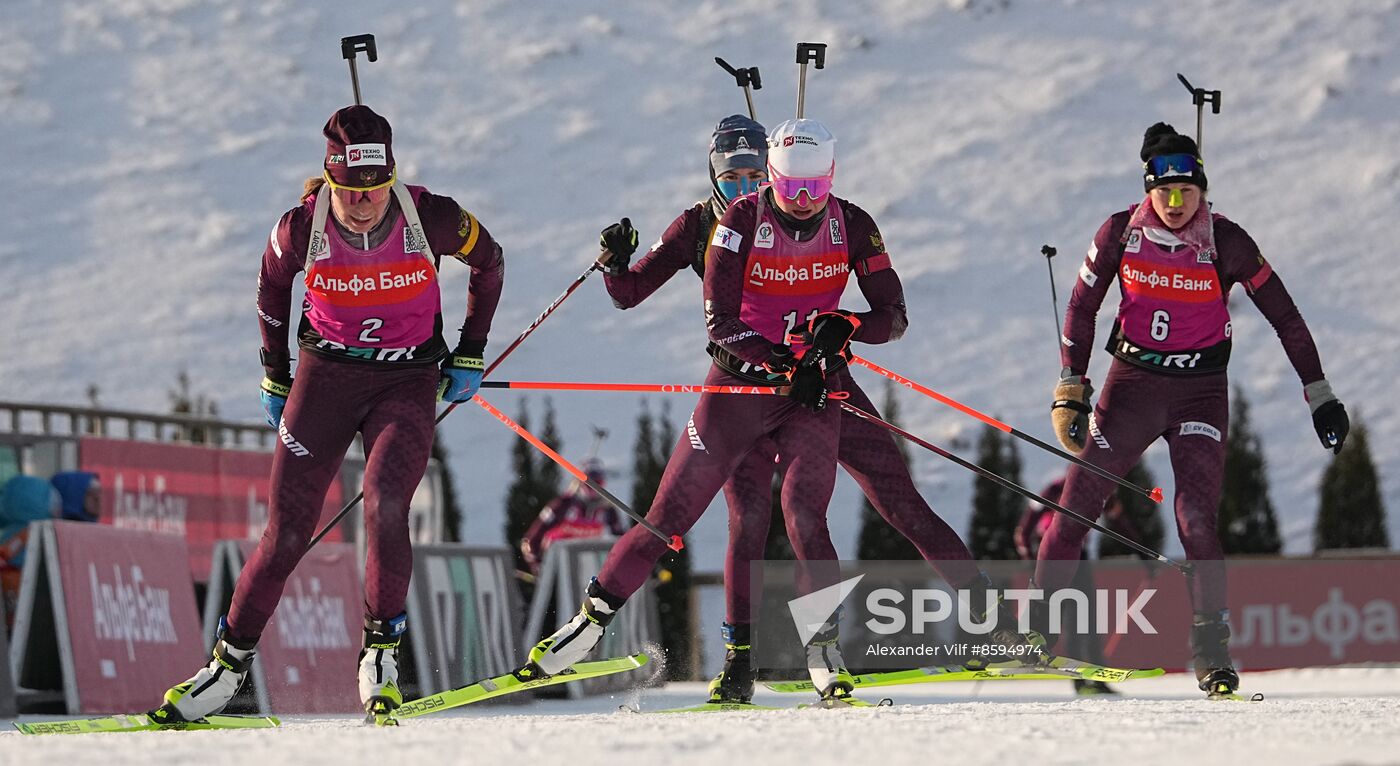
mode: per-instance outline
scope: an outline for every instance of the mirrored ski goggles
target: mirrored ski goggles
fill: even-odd
[[[1160,181],[1166,179],[1179,177],[1188,182],[1201,168],[1201,164],[1195,156],[1188,154],[1171,154],[1153,157],[1145,163],[1145,170],[1150,179]]]
[[[755,192],[765,183],[766,179],[759,177],[752,178],[742,177],[735,180],[718,180],[717,184],[725,199],[731,202],[739,197]]]
[[[387,199],[391,191],[391,187],[396,179],[396,171],[391,173],[389,179],[382,183],[367,187],[359,187],[347,186],[336,183],[329,175],[328,171],[323,171],[323,177],[327,185],[342,202],[349,204],[353,204],[365,199],[375,203],[382,202]]]
[[[772,176],[771,182],[774,193],[791,201],[798,201],[800,196],[805,192],[810,202],[815,203],[821,201],[830,193],[833,183],[833,176],[829,175],[817,178],[788,178],[776,174]]]

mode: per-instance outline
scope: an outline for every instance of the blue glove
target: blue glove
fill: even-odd
[[[278,428],[290,393],[291,381],[283,384],[266,377],[262,381],[260,388],[260,396],[265,412],[267,423],[274,428]]]
[[[445,359],[441,368],[441,381],[438,388],[438,401],[446,401],[457,404],[470,400],[479,389],[484,373],[484,360],[479,356],[454,355]]]

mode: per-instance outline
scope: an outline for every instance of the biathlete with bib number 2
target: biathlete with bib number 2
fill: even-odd
[[[229,613],[221,620],[211,662],[188,680],[171,688],[153,715],[160,722],[193,721],[223,710],[250,671],[257,643],[279,601],[287,578],[307,550],[329,486],[357,432],[363,437],[366,553],[364,643],[357,672],[360,700],[369,714],[384,717],[403,702],[398,680],[398,648],[407,625],[404,606],[412,568],[408,505],[424,474],[434,434],[435,401],[466,402],[477,390],[484,370],[483,355],[505,274],[501,249],[476,218],[452,200],[397,179],[389,123],[365,105],[339,109],[323,128],[327,143],[322,175],[308,180],[300,205],[280,217],[263,255],[257,289],[265,376],[260,390],[269,424],[277,428],[281,439],[273,458],[268,526],[236,583]],[[444,253],[471,266],[466,317],[457,346],[450,352],[443,338],[438,270]],[[288,343],[292,288],[300,272],[306,288],[297,337],[302,352],[293,381]]]

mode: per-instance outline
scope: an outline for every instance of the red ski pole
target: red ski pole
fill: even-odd
[[[1148,490],[1139,486],[1076,456],[999,421],[957,401],[854,354],[849,361],[867,368],[896,383],[919,392],[993,427],[1076,464],[1095,474],[1159,503],[1163,501],[1163,490],[1159,487]]]
[[[562,467],[576,479],[591,488],[617,509],[634,520],[645,529],[667,543],[668,548],[678,551],[683,549],[684,545],[682,539],[678,534],[669,536],[635,512],[602,486],[589,479],[586,473],[561,456],[549,446],[478,395],[471,400]]]

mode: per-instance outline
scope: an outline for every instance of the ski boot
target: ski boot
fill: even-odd
[[[1199,687],[1211,699],[1231,699],[1235,697],[1240,681],[1229,655],[1228,646],[1230,632],[1227,609],[1214,613],[1197,613],[1193,620],[1191,639],[1193,654],[1193,664]]]
[[[605,591],[594,577],[587,586],[585,598],[578,613],[567,623],[550,636],[539,642],[529,653],[526,665],[515,672],[518,679],[525,681],[546,678],[564,671],[587,656],[603,637],[607,626],[625,601]]]
[[[1117,691],[1104,682],[1095,680],[1079,679],[1073,679],[1073,685],[1076,696],[1086,697],[1093,696],[1115,696],[1119,694]]]
[[[966,590],[968,597],[968,615],[978,624],[983,624],[989,619],[995,619],[994,627],[981,637],[981,644],[977,647],[980,653],[970,658],[965,665],[970,669],[980,669],[994,663],[1015,662],[1027,665],[1033,665],[1047,662],[1052,658],[1045,652],[1048,644],[1044,633],[1031,629],[1024,633],[1019,632],[1018,617],[998,594],[994,604],[989,601],[993,586],[985,573],[959,591]],[[1033,617],[1030,625],[1036,625]]]
[[[839,647],[838,624],[833,620],[823,625],[806,646],[808,671],[820,699],[819,707],[845,707],[853,700],[854,676],[847,670]]]
[[[721,672],[709,683],[709,697],[708,702],[716,704],[751,704],[755,682],[755,675],[751,663],[750,624],[733,625],[725,623],[722,628],[726,651],[724,666]]]
[[[366,616],[364,624],[364,643],[359,656],[358,685],[360,700],[366,712],[365,723],[383,726],[398,724],[392,716],[393,711],[402,705],[403,699],[401,691],[397,684],[399,648],[402,636],[406,629],[406,614],[401,614],[385,621]]]
[[[221,616],[210,663],[188,680],[171,688],[165,693],[162,704],[150,713],[155,724],[197,722],[209,715],[221,712],[238,692],[248,674],[255,655],[254,642],[243,642],[229,636],[226,617]]]

